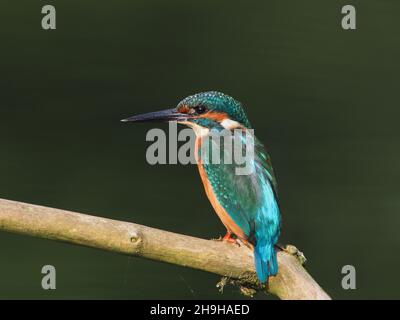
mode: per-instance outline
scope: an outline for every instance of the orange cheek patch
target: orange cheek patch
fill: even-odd
[[[205,118],[214,120],[220,122],[226,119],[228,119],[228,115],[225,113],[221,113],[210,111],[210,112],[200,115],[199,118]]]

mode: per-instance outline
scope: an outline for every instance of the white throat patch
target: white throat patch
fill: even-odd
[[[187,121],[183,121],[178,123],[186,125],[192,128],[195,133],[196,137],[204,137],[208,135],[211,129],[205,128],[192,122]]]
[[[224,119],[220,124],[226,129],[230,130],[241,127],[240,123],[237,122],[233,120],[229,119]]]

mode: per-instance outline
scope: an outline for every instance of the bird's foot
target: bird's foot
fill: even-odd
[[[216,239],[212,239],[212,240],[217,241],[223,241],[234,244],[238,245],[240,247],[241,245],[239,241],[239,239],[235,238],[232,233],[228,232],[227,233],[224,237],[220,237]]]
[[[239,247],[241,246],[237,238],[232,237],[233,234],[229,232],[227,232],[227,233],[222,239],[222,241],[226,241],[226,242],[238,245]]]
[[[280,244],[276,244],[276,247],[285,252],[296,257],[301,264],[303,265],[305,264],[307,260],[303,253],[299,250],[293,245],[287,245],[285,246]]]

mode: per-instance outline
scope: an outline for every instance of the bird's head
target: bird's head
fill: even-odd
[[[161,121],[165,122],[174,121],[187,125],[193,128],[197,134],[203,129],[223,128],[231,130],[238,128],[252,128],[240,102],[229,96],[219,92],[211,91],[209,92],[204,92],[189,96],[181,101],[175,108],[169,109],[137,115],[121,120],[124,122],[138,122]]]

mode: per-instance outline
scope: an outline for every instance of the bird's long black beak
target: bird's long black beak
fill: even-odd
[[[171,108],[173,109],[168,109],[160,111],[153,112],[137,115],[121,120],[123,122],[149,122],[156,121],[160,122],[177,121],[183,121],[187,120],[189,115],[178,112],[176,108]]]

